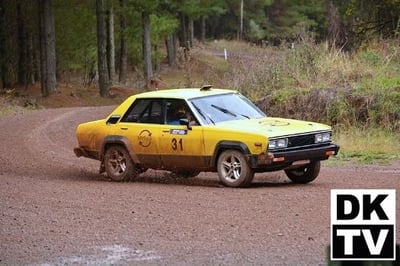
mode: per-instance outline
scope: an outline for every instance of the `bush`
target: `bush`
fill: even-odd
[[[322,122],[331,124],[335,126],[355,126],[363,128],[372,127],[379,127],[391,130],[400,130],[400,77],[399,50],[397,41],[387,42],[381,45],[374,43],[353,54],[349,54],[335,50],[330,50],[323,44],[318,45],[308,38],[303,38],[301,42],[296,43],[293,50],[287,46],[252,49],[231,59],[229,71],[224,76],[225,83],[230,87],[240,91],[253,100],[269,115],[295,118]]]

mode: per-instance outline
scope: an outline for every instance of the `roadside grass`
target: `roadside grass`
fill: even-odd
[[[25,108],[19,105],[17,101],[16,102],[13,96],[12,96],[10,91],[6,91],[5,93],[0,93],[0,117],[14,114],[21,113],[32,110],[32,108],[28,107],[29,108],[25,107]]]
[[[207,46],[212,49],[221,51],[221,52],[225,49],[227,49],[228,53],[231,52],[246,52],[250,50],[248,49],[255,50],[260,50],[253,46],[248,43],[237,41],[232,41],[221,39],[222,40],[217,40],[211,41],[207,43]]]
[[[21,112],[21,108],[17,106],[5,105],[1,105],[0,103],[0,117],[9,115],[19,113],[17,112]]]
[[[339,162],[344,163],[348,162],[352,163],[355,162],[363,164],[374,164],[385,165],[390,164],[390,160],[396,160],[400,159],[400,132],[396,132],[379,128],[366,128],[362,129],[354,127],[350,127],[345,129],[340,129],[334,130],[334,141],[341,146],[338,156],[332,158],[335,159],[329,161],[328,165],[334,165]]]

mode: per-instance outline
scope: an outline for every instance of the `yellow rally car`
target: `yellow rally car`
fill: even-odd
[[[149,168],[167,170],[186,177],[196,176],[202,171],[218,172],[219,179],[224,185],[232,187],[244,187],[251,184],[254,173],[284,170],[289,179],[296,183],[307,183],[313,181],[319,174],[321,160],[325,160],[338,152],[339,146],[332,143],[332,132],[329,126],[317,123],[280,118],[268,117],[248,99],[236,91],[212,88],[205,85],[202,89],[183,89],[163,90],[143,93],[129,97],[105,119],[81,124],[77,128],[76,133],[79,145],[74,151],[78,157],[83,156],[101,161],[100,172],[106,172],[111,179],[117,181],[126,181],[145,171]]]

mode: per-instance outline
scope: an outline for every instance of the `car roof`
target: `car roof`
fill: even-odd
[[[208,88],[202,88],[188,88],[172,89],[168,89],[146,92],[134,95],[136,99],[137,98],[167,98],[184,99],[188,100],[189,99],[207,96],[212,95],[217,95],[231,93],[237,93],[237,91],[233,90],[213,88],[206,87]]]

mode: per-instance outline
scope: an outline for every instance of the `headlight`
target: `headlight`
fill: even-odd
[[[268,149],[272,150],[273,149],[277,149],[286,148],[288,144],[288,140],[287,138],[283,138],[281,139],[277,139],[269,140]]]
[[[331,140],[331,133],[329,132],[325,132],[323,133],[319,133],[315,135],[315,143],[317,143],[330,142]]]

